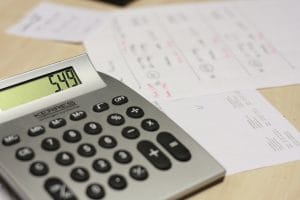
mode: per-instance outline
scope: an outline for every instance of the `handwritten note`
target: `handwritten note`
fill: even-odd
[[[104,23],[107,18],[107,14],[98,11],[87,9],[73,7],[60,5],[51,3],[41,3],[32,10],[22,19],[15,25],[9,28],[6,32],[20,36],[25,36],[34,38],[45,39],[57,40],[69,42],[82,42],[85,37],[94,30],[100,27]]]
[[[176,122],[184,129],[222,164],[227,170],[227,174],[231,174],[243,171],[264,167],[300,159],[300,133],[254,89],[249,91],[231,92],[213,95],[182,99],[174,101],[168,100],[162,101],[158,101],[158,105]]]
[[[300,3],[295,1],[291,3],[271,1],[262,3],[256,2],[233,2],[197,4],[188,4],[150,8],[137,10],[130,10],[115,13],[109,23],[88,37],[84,43],[90,57],[97,69],[118,78],[145,96],[153,99],[166,98],[176,98],[241,89],[270,87],[300,83],[300,60],[295,56],[291,57],[290,50],[299,52],[300,37],[286,37],[286,42],[282,44],[280,35],[276,37],[278,27],[300,13],[293,8],[292,12],[288,9]],[[271,15],[269,22],[278,19],[276,24],[272,23],[261,29],[262,25],[260,19],[267,15]],[[284,31],[289,34],[295,30],[300,21],[293,20]],[[290,5],[279,12],[278,8],[282,4]],[[267,24],[269,20],[264,19],[263,23]],[[288,48],[288,51],[281,51]],[[287,15],[283,19],[282,15]],[[253,13],[256,17],[252,18]]]

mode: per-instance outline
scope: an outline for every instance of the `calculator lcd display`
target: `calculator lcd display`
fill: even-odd
[[[0,111],[4,111],[32,101],[44,97],[48,96],[52,94],[57,93],[70,88],[75,87],[81,84],[81,81],[78,76],[73,67],[69,67],[64,69],[57,71],[20,83],[0,90]]]

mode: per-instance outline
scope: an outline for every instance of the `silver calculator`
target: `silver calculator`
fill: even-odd
[[[117,200],[121,199],[132,200],[141,200],[178,199],[223,178],[225,174],[224,168],[182,129],[172,121],[162,112],[127,86],[111,77],[95,70],[86,54],[79,56],[0,81],[0,171],[1,179],[19,199],[30,200],[79,200],[100,199]]]

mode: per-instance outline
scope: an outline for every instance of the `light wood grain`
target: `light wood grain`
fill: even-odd
[[[37,40],[9,35],[4,32],[7,28],[18,21],[23,16],[35,5],[41,1],[39,0],[0,0],[0,11],[1,15],[0,22],[0,78],[24,72],[34,68],[49,64],[84,52],[83,45],[68,44],[53,41]],[[289,163],[227,176],[223,182],[215,186],[195,194],[188,198],[192,200],[300,200],[300,161]],[[260,90],[263,95],[300,131],[300,85]],[[189,1],[183,0],[141,0],[133,2],[129,7],[122,8],[92,0],[56,0],[55,2],[70,5],[78,6],[100,10],[109,10],[124,9],[147,6],[176,3],[184,3]]]

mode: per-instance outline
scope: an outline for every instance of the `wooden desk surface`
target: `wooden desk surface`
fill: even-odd
[[[0,10],[1,14],[0,23],[0,78],[19,73],[79,54],[85,52],[82,45],[69,44],[52,41],[36,40],[9,35],[5,33],[6,28],[13,24],[35,5],[42,1],[38,0],[0,0]],[[300,161],[289,163],[228,176],[225,179],[222,183],[194,195],[189,198],[192,200],[288,200],[296,200],[300,199]],[[292,86],[268,89],[260,90],[260,92],[300,131],[300,85]],[[112,10],[118,7],[91,0],[57,0],[53,2],[92,8],[102,10]],[[183,3],[187,0],[140,0],[127,7],[138,7],[150,5],[166,4],[177,2]]]

